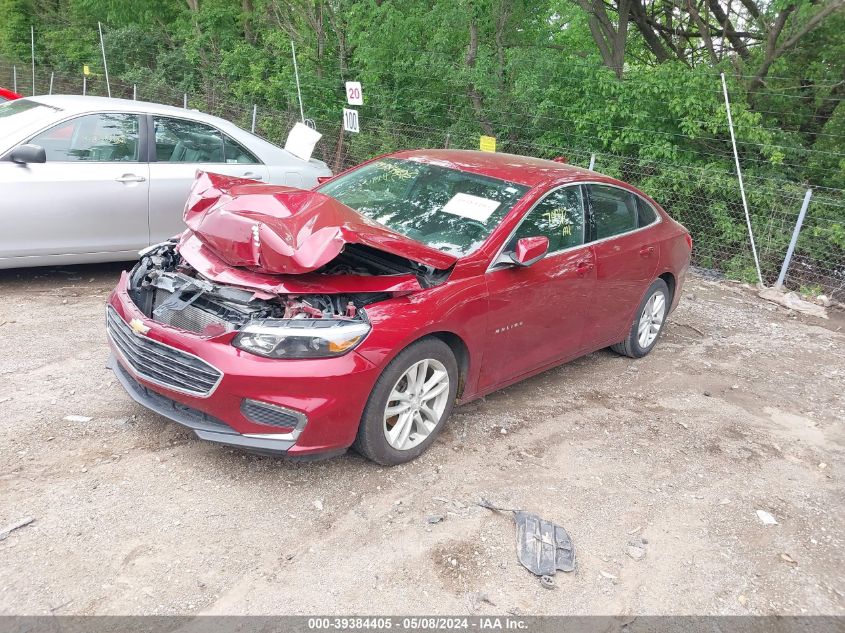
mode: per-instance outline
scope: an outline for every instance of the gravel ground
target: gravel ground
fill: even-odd
[[[298,463],[250,455],[197,441],[191,434],[132,403],[107,369],[102,306],[120,265],[0,272],[0,528],[28,516],[35,519],[0,542],[0,614],[273,614],[292,613],[609,614],[845,614],[845,494],[842,489],[845,406],[845,321],[840,312],[827,321],[804,318],[759,300],[748,288],[693,277],[655,352],[638,362],[601,351],[462,407],[429,452],[412,464],[387,470],[351,454],[324,462]],[[546,589],[516,561],[512,518],[474,505],[482,496],[501,506],[525,508],[567,527],[578,555],[576,572],[556,575],[556,588]],[[764,525],[755,511],[770,512],[778,525]]]

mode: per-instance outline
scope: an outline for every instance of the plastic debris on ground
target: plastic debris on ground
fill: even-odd
[[[553,577],[557,571],[570,572],[575,569],[575,556],[573,544],[566,530],[562,527],[527,511],[502,508],[494,505],[485,499],[481,499],[479,506],[495,511],[512,512],[517,530],[517,557],[523,566],[541,579],[542,585],[546,588],[553,588],[554,584]]]

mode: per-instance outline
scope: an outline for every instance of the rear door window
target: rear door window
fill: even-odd
[[[139,162],[139,119],[137,115],[114,113],[102,113],[81,116],[59,124],[33,137],[28,142],[45,148],[47,162],[70,162],[81,161],[104,162]]]
[[[258,164],[259,162],[253,154],[242,145],[213,127],[196,121],[158,116],[154,118],[156,162],[191,163],[241,164]]]
[[[244,146],[223,133],[224,145],[224,154],[225,162],[229,164],[258,164],[260,161],[248,150]]]
[[[642,228],[651,224],[657,220],[657,214],[653,207],[641,197],[637,197],[638,223],[638,227]]]
[[[593,239],[599,240],[629,232],[638,228],[638,212],[637,197],[626,190],[616,187],[601,185],[588,185],[588,196],[593,218]]]

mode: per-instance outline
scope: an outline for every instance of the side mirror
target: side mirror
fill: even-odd
[[[510,260],[515,264],[522,267],[527,267],[532,265],[542,259],[547,254],[549,246],[549,239],[544,236],[530,237],[518,239],[514,252],[509,253]]]
[[[44,148],[40,146],[31,144],[24,144],[13,149],[9,155],[10,160],[18,164],[24,165],[30,163],[46,163],[46,153]]]

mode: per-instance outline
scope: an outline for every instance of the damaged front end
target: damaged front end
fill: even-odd
[[[337,200],[319,192],[265,184],[245,179],[199,172],[187,203],[184,218],[189,230],[182,238],[183,242],[198,241],[206,252],[232,267],[267,275],[301,275],[314,272],[333,274],[374,275],[414,273],[423,287],[435,282],[456,263],[456,257],[409,238],[360,214]]]
[[[322,194],[199,173],[185,212],[187,230],[176,239],[144,249],[132,271],[124,273],[106,308],[107,329],[113,354],[111,365],[127,393],[139,403],[193,430],[200,438],[253,451],[302,457],[342,452],[354,440],[360,415],[379,370],[366,353],[351,352],[367,340],[373,328],[367,307],[442,284],[451,272],[456,259],[365,219],[350,208]],[[310,359],[299,362],[270,362],[266,359]]]
[[[361,342],[371,329],[365,308],[369,304],[434,286],[446,280],[456,258],[421,244],[368,219],[334,199],[319,193],[258,183],[254,181],[199,172],[185,209],[186,232],[177,239],[145,250],[129,277],[128,294],[146,318],[209,338],[235,333],[231,344],[250,353],[271,358],[317,358],[343,355]]]
[[[263,290],[249,289],[214,282],[204,278],[182,258],[174,241],[147,250],[130,273],[127,291],[133,302],[144,315],[156,322],[210,338],[234,332],[233,345],[254,354],[272,358],[309,358],[337,356],[345,353],[359,344],[371,329],[364,306],[392,296],[384,292],[292,294],[274,295]]]

